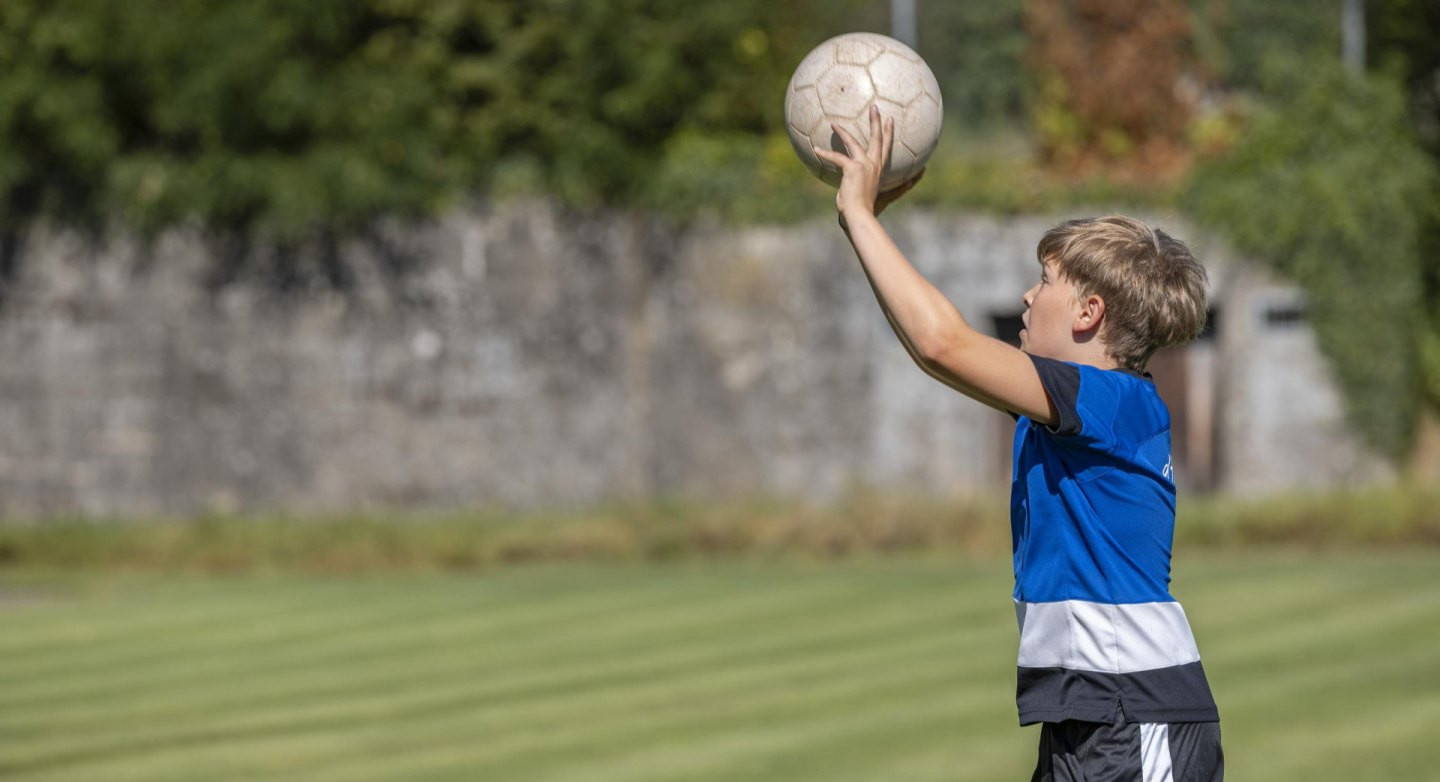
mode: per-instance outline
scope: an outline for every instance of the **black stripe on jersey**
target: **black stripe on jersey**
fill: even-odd
[[[1030,356],[1045,390],[1056,410],[1058,419],[1048,431],[1061,436],[1071,436],[1081,433],[1081,423],[1077,410],[1077,403],[1080,386],[1080,371],[1075,365],[1044,357]]]
[[[1053,668],[1017,667],[1017,700],[1021,725],[1069,720],[1100,722],[1128,721],[1153,723],[1218,721],[1219,716],[1201,664],[1197,661],[1189,664],[1123,674]]]

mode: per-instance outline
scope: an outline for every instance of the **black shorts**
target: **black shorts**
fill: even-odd
[[[1129,723],[1109,724],[1073,721],[1042,724],[1037,767],[1031,782],[1223,782],[1224,768],[1219,722],[1168,723]]]

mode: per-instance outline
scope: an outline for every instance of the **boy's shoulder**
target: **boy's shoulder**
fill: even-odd
[[[1088,504],[1108,504],[1115,497],[1127,497],[1126,508],[1145,497],[1174,496],[1170,417],[1151,379],[1142,374],[1039,358],[1035,365],[1057,412],[1057,423],[1050,427],[1026,420],[1016,429],[1015,476],[1029,485],[1028,493],[1076,492],[1089,497]],[[1037,483],[1024,478],[1033,467],[1042,466],[1047,478]],[[1054,487],[1051,478],[1061,478]]]
[[[1060,437],[1077,437],[1087,440],[1148,439],[1170,429],[1169,412],[1149,375],[1126,369],[1113,369],[1031,355],[1031,359],[1043,385],[1057,412],[1057,424],[1045,428],[1050,434]]]

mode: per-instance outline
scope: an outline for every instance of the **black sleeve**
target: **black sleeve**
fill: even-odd
[[[1058,414],[1058,421],[1048,430],[1054,434],[1064,436],[1073,436],[1081,433],[1082,423],[1077,411],[1078,397],[1080,387],[1080,371],[1075,365],[1052,359],[1032,355],[1030,357],[1038,373],[1043,386]]]

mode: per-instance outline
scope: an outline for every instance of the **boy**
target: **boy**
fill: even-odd
[[[1021,725],[1043,723],[1035,781],[1122,780],[1175,782],[1224,778],[1218,716],[1185,614],[1168,590],[1175,493],[1171,468],[1169,415],[1143,368],[1156,349],[1193,340],[1205,320],[1205,272],[1182,243],[1127,217],[1072,221],[1049,231],[1039,244],[1041,280],[1025,294],[1020,350],[973,330],[950,302],[909,264],[876,219],[878,213],[919,179],[879,195],[878,182],[893,141],[893,122],[870,110],[870,149],[836,125],[848,155],[818,148],[815,153],[844,171],[837,198],[841,222],[890,325],[919,366],[938,381],[1017,418],[1011,507],[1016,607],[1020,630],[1017,699]]]

